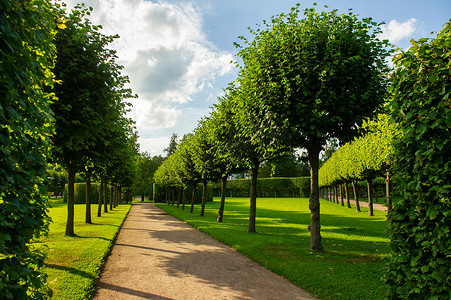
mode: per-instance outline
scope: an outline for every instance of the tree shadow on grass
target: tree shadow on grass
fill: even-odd
[[[71,274],[83,277],[89,279],[93,280],[97,278],[93,275],[84,271],[82,271],[72,267],[63,266],[54,264],[45,264],[45,267],[51,269],[55,269],[71,273]]]

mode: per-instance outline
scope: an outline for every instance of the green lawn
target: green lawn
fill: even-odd
[[[375,217],[367,217],[367,209],[362,207],[362,213],[356,213],[354,207],[350,209],[325,201],[321,201],[321,226],[322,242],[325,249],[324,253],[310,252],[309,247],[309,232],[307,227],[310,222],[310,213],[308,209],[308,198],[257,198],[257,218],[256,222],[257,234],[247,234],[249,198],[227,198],[225,208],[224,223],[216,223],[219,201],[216,197],[213,202],[206,205],[205,217],[199,217],[200,206],[197,206],[193,214],[189,214],[189,208],[184,211],[168,204],[157,204],[162,209],[228,245],[269,269],[321,299],[383,299],[385,291],[381,278],[385,264],[384,258],[388,256],[389,247],[387,235],[385,231],[386,217],[385,212],[375,211]]]
[[[118,232],[131,206],[128,204],[122,204],[113,210],[107,213],[103,213],[101,218],[97,217],[97,205],[92,205],[92,220],[93,224],[84,224],[85,210],[85,205],[81,204],[75,204],[75,224],[74,229],[77,237],[66,237],[64,236],[67,213],[67,205],[60,199],[52,199],[51,206],[49,213],[53,221],[50,227],[49,236],[41,238],[41,242],[49,248],[46,250],[48,254],[45,270],[48,275],[49,286],[53,291],[53,295],[52,299],[62,299],[66,300],[75,299],[89,299],[99,275],[100,269],[106,256],[109,252],[114,239]]]

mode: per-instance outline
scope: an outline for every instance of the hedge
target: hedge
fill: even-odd
[[[165,188],[160,186],[155,183],[153,185],[153,201],[156,203],[162,203],[166,202],[165,193]],[[199,183],[196,190],[195,197],[195,203],[198,204],[202,203],[202,194],[203,184]],[[212,202],[213,200],[213,188],[212,184],[208,184],[207,187],[206,202]],[[186,204],[191,203],[192,190],[192,186],[188,186],[185,191],[185,202]],[[175,191],[176,202],[177,200],[177,195],[178,191]]]
[[[74,203],[77,204],[85,204],[86,202],[86,183],[75,183],[74,186]],[[93,204],[98,203],[99,195],[100,184],[96,183],[91,183],[91,203]],[[64,202],[67,202],[67,197],[68,193],[67,190],[67,183],[65,186],[64,198]]]
[[[292,177],[288,178],[257,178],[257,197],[309,197],[310,193],[310,177]],[[226,196],[229,197],[249,197],[250,187],[250,179],[236,179],[227,181]],[[213,186],[213,190],[214,196],[219,197],[221,193],[221,187],[220,183],[215,183]]]

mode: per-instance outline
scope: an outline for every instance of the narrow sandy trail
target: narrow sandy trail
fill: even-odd
[[[134,203],[119,235],[101,275],[98,285],[98,289],[93,299],[184,299],[288,299],[316,299],[303,290],[277,275],[260,266],[241,254],[177,219],[169,215],[151,203]]]

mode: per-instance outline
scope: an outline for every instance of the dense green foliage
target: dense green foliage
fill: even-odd
[[[275,136],[288,146],[306,148],[311,169],[311,186],[310,206],[312,214],[312,221],[310,225],[312,249],[322,250],[320,230],[319,195],[318,180],[319,154],[328,139],[335,138],[341,141],[350,140],[356,133],[357,128],[365,118],[371,116],[384,99],[386,91],[387,81],[383,73],[387,71],[385,59],[389,54],[385,47],[387,43],[378,39],[376,35],[380,32],[380,27],[369,18],[361,20],[351,12],[339,15],[336,10],[316,12],[314,8],[305,10],[301,18],[298,4],[287,14],[280,14],[251,33],[254,37],[253,42],[243,38],[245,45],[237,55],[243,59],[244,64],[238,79],[243,100],[250,103],[247,109],[253,116],[248,122],[254,131],[250,130],[254,136],[266,136],[270,133],[279,132]]]
[[[227,200],[223,223],[216,222],[217,211],[220,205],[219,199],[215,198],[213,202],[207,204],[204,219],[166,204],[156,204],[162,209],[235,249],[265,267],[321,299],[343,299],[356,300],[382,299],[386,289],[380,278],[380,271],[384,266],[384,260],[388,255],[388,239],[385,230],[386,218],[385,213],[377,211],[370,221],[366,215],[359,214],[323,200],[321,206],[323,215],[322,222],[324,245],[328,250],[322,254],[309,250],[309,233],[307,227],[310,221],[310,213],[308,207],[308,198],[258,198],[257,230],[260,234],[242,234],[247,229],[248,198],[231,198]]]
[[[257,178],[257,196],[260,197],[303,197],[307,197],[310,193],[310,177],[291,177],[287,178]],[[250,179],[235,179],[227,181],[226,196],[229,197],[249,197],[250,185]],[[215,197],[219,196],[221,191],[221,187],[219,183],[215,183],[213,186]]]
[[[1,146],[0,163],[0,294],[2,299],[44,299],[48,292],[44,284],[46,277],[41,271],[44,257],[40,250],[31,249],[28,245],[31,240],[45,230],[48,219],[46,211],[47,194],[43,184],[46,160],[49,152],[49,139],[52,129],[51,124],[53,120],[49,107],[52,95],[47,92],[52,85],[52,72],[54,53],[53,41],[56,25],[56,18],[51,10],[51,4],[45,0],[0,0],[0,142]]]
[[[342,146],[324,163],[319,172],[319,186],[327,186],[340,181],[349,181],[355,179],[364,179],[368,177],[374,178],[378,175],[384,174],[391,164],[393,153],[393,144],[396,138],[399,134],[396,124],[389,124],[390,115],[380,114],[375,120],[363,122],[362,130],[365,134]]]
[[[403,134],[399,141],[395,144],[395,169],[403,197],[395,206],[391,213],[389,226],[391,242],[392,256],[385,282],[389,284],[388,297],[395,299],[420,299],[426,296],[430,299],[450,299],[451,295],[451,171],[450,155],[451,151],[451,75],[450,71],[451,61],[451,26],[448,22],[435,39],[422,39],[412,42],[411,48],[398,54],[394,59],[395,70],[392,76],[393,84],[391,88],[392,98],[393,121],[400,124]]]
[[[85,204],[86,202],[86,188],[87,184],[85,182],[81,182],[79,183],[75,183],[74,186],[74,204]],[[90,188],[91,194],[91,199],[94,199],[93,203],[97,203],[98,198],[99,200],[100,184],[98,183],[93,183]],[[63,198],[64,202],[67,202],[67,183],[65,186],[64,192],[64,196]]]
[[[55,93],[58,98],[51,106],[55,116],[55,134],[53,138],[53,159],[65,167],[68,173],[68,203],[67,235],[75,235],[73,224],[74,214],[73,209],[74,185],[75,173],[82,171],[86,174],[88,185],[93,175],[98,175],[103,181],[108,180],[119,186],[130,186],[135,176],[135,156],[137,152],[136,141],[137,137],[133,127],[133,122],[124,115],[129,111],[126,99],[136,97],[125,86],[128,82],[128,77],[120,75],[122,67],[116,63],[116,52],[106,47],[119,36],[107,36],[100,32],[101,26],[92,25],[88,18],[92,9],[79,5],[68,14],[63,10],[59,11],[61,19],[66,19],[65,27],[58,30],[55,41],[57,56],[54,71],[58,84],[55,85]],[[90,207],[88,203],[86,212],[87,218],[86,222],[90,222]],[[88,196],[87,203],[91,202]]]

